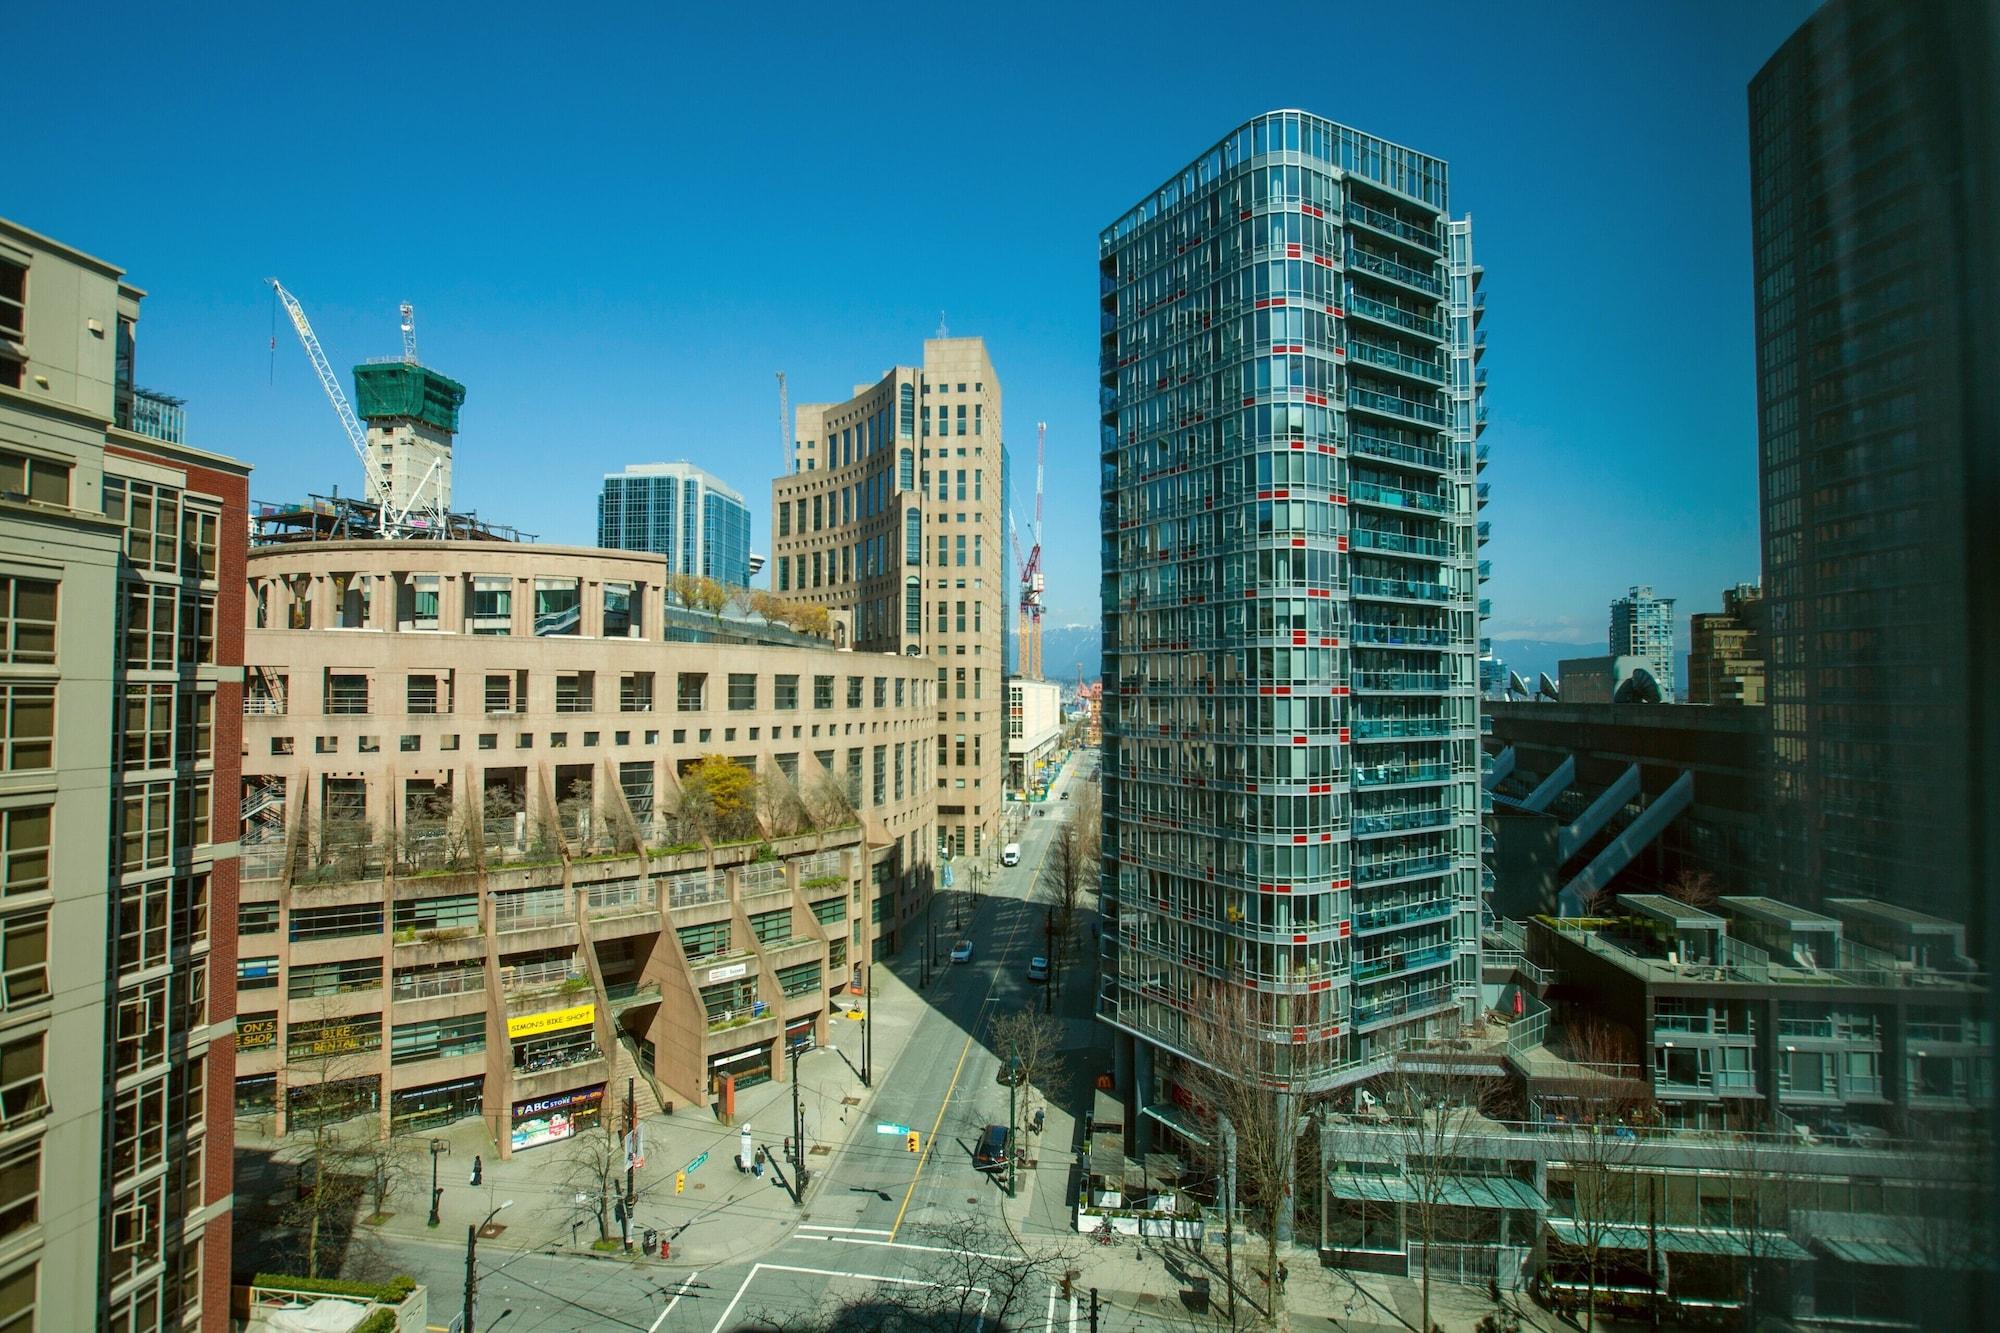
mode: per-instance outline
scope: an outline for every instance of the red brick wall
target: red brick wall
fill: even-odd
[[[218,665],[243,666],[247,604],[248,486],[247,474],[199,467],[171,454],[153,454],[138,448],[108,446],[105,452],[186,471],[189,490],[223,499],[218,542],[216,650]],[[229,1197],[233,1188],[235,1041],[233,1035],[210,1044],[207,1068],[207,1126],[203,1203],[213,1204]],[[240,902],[239,863],[233,858],[215,864],[210,885],[209,1009],[211,1022],[221,1022],[236,1014],[237,921]],[[218,685],[215,704],[212,809],[212,835],[217,842],[235,842],[240,835],[242,712],[243,685],[227,681]],[[232,1216],[225,1211],[206,1226],[203,1253],[203,1333],[229,1333]]]

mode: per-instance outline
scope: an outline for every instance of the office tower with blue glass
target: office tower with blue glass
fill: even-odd
[[[1117,1030],[1118,1087],[1131,1088],[1142,1146],[1147,1116],[1169,1123],[1206,1020],[1223,1015],[1252,1037],[1247,1077],[1303,1097],[1378,1074],[1406,1039],[1436,1034],[1478,1013],[1481,891],[1478,711],[1480,434],[1484,425],[1480,278],[1468,220],[1451,218],[1445,162],[1307,114],[1283,111],[1251,120],[1151,192],[1100,235],[1103,708],[1103,952],[1099,1016]]]
[[[711,473],[684,461],[629,466],[621,472],[605,474],[598,507],[598,545],[603,548],[654,552],[666,556],[670,573],[706,576],[728,586],[747,587],[750,579],[749,512],[743,496]]]

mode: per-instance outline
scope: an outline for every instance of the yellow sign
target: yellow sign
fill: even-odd
[[[512,1017],[507,1020],[507,1031],[510,1038],[520,1038],[594,1023],[595,1007],[592,1002],[566,1009]]]
[[[681,1194],[685,1192],[686,1174],[684,1171],[676,1172],[675,1191],[676,1194]]]

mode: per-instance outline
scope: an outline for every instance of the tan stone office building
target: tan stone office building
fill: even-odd
[[[852,611],[857,647],[898,653],[928,663],[936,682],[937,722],[935,776],[939,837],[953,855],[978,854],[992,847],[1003,811],[1006,738],[1005,649],[1012,592],[1006,548],[1007,479],[1001,420],[1001,388],[982,338],[926,339],[922,366],[897,366],[841,403],[799,405],[796,415],[792,472],[773,481],[773,589],[781,594]]]
[[[827,1015],[925,901],[936,837],[930,788],[936,707],[929,664],[670,606],[665,561],[647,553],[476,542],[323,541],[259,547],[251,552],[244,780],[245,893],[239,971],[243,1013],[237,1108],[277,1132],[373,1113],[385,1131],[410,1132],[480,1113],[505,1154],[553,1141],[622,1111],[629,1078],[642,1116],[665,1104],[705,1103],[723,1084],[785,1078],[785,1044],[824,1038]],[[759,775],[756,820],[719,841],[683,816],[679,778],[706,755],[723,755]]]
[[[227,1329],[230,1229],[235,832],[247,466],[185,445],[180,401],[136,387],[136,330],[142,296],[114,265],[0,220],[0,1329]]]

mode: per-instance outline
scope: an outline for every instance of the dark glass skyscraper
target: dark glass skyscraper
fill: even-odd
[[[1119,1030],[1120,1081],[1148,1109],[1185,1099],[1184,1062],[1218,1019],[1256,1037],[1234,1073],[1291,1093],[1326,1091],[1379,1071],[1390,1051],[1478,1008],[1479,836],[1477,473],[1483,462],[1478,279],[1468,222],[1449,218],[1445,163],[1310,115],[1278,111],[1248,122],[1153,191],[1100,236],[1105,952],[1099,1015]]]
[[[1973,869],[1974,690],[1995,688],[1977,675],[1969,636],[1975,617],[1995,615],[1993,585],[1975,577],[1969,552],[1970,386],[1975,383],[1966,266],[1975,249],[1994,245],[1996,218],[1974,215],[1965,110],[1976,93],[1954,74],[1956,33],[1943,6],[1833,0],[1790,37],[1749,85],[1764,582],[1767,607],[1772,825],[1766,873],[1772,892],[1808,904],[1843,895],[1873,896],[1961,921],[1967,918]],[[1989,346],[1982,375],[1989,392],[1993,381]]]

